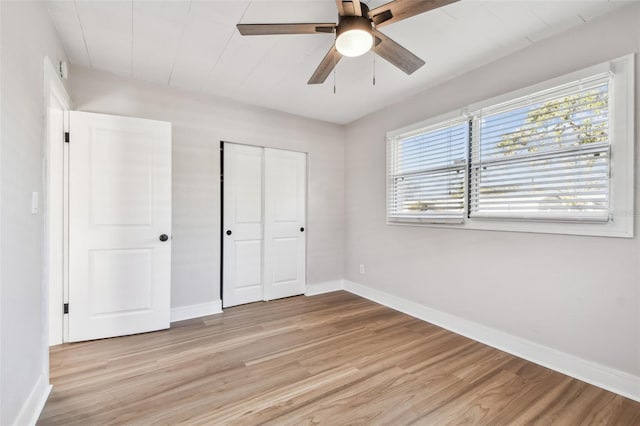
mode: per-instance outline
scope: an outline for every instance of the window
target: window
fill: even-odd
[[[387,217],[389,223],[430,224],[465,228],[633,237],[633,138],[634,130],[633,55],[622,58],[467,107],[461,112],[453,113],[389,133],[387,137]]]
[[[471,161],[470,217],[501,217],[505,218],[609,221],[609,96],[610,72],[587,80],[572,83],[501,105],[480,110],[476,118],[477,129],[474,133]]]
[[[462,221],[465,214],[465,186],[467,157],[468,121],[457,120],[457,122],[447,123],[393,139],[389,145],[388,166],[389,170],[388,195],[388,216],[390,220],[413,221]]]

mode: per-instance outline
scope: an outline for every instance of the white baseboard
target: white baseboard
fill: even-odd
[[[52,388],[52,387],[48,382],[48,376],[44,374],[41,374],[18,414],[13,424],[22,426],[23,425],[35,425],[37,422],[45,405]]]
[[[170,321],[173,322],[206,316],[216,314],[222,313],[222,305],[220,300],[206,303],[172,308],[171,311],[171,317]]]
[[[344,289],[344,280],[336,280],[334,281],[330,281],[310,284],[306,284],[306,288],[305,293],[306,296],[312,296],[327,293]]]
[[[490,327],[433,309],[409,300],[350,281],[344,280],[344,286],[345,290],[391,308],[506,352],[567,375],[634,400],[640,402],[640,377],[609,367],[574,356],[558,350],[512,335]]]

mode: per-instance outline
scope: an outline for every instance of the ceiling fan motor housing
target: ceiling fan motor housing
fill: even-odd
[[[352,30],[358,29],[366,31],[371,32],[372,28],[372,20],[368,17],[369,9],[365,3],[361,3],[362,16],[343,15],[339,15],[338,24],[336,28],[336,36],[339,37],[343,33],[347,31]]]
[[[339,23],[336,29],[336,36],[338,37],[345,32],[353,30],[362,30],[371,33],[372,29],[372,24],[369,18],[364,16],[341,16],[339,19]]]

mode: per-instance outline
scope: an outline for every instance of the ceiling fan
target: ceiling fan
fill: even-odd
[[[320,33],[335,33],[337,39],[310,79],[307,84],[322,84],[343,56],[352,57],[359,56],[373,49],[375,54],[380,56],[409,75],[424,65],[424,61],[382,33],[377,29],[382,27],[425,12],[436,9],[459,0],[395,0],[372,10],[359,0],[335,0],[339,15],[337,24],[333,23],[300,23],[278,24],[238,24],[237,27],[241,35],[313,34]]]

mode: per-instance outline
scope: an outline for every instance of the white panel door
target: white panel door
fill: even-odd
[[[171,123],[79,112],[72,112],[70,119],[69,180],[69,341],[78,341],[138,333],[168,328],[170,320],[171,206]]]
[[[297,152],[272,149],[265,149],[265,236],[265,300],[269,300],[303,294],[305,290],[306,227],[306,154]]]
[[[223,236],[223,307],[228,307],[263,300],[263,148],[225,143],[224,150]]]

